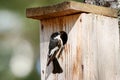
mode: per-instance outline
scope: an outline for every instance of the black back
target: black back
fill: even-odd
[[[56,38],[55,40],[54,38],[59,35],[59,34],[60,33],[56,32],[52,34],[50,38],[49,49],[49,53],[50,55],[50,51],[56,47],[57,45],[58,47],[59,42]]]

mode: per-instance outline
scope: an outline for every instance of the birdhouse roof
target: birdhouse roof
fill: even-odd
[[[41,7],[31,8],[27,8],[26,11],[26,15],[28,18],[39,19],[37,20],[52,18],[57,17],[70,15],[82,13],[91,13],[107,16],[111,17],[115,17],[119,16],[117,14],[118,11],[115,9],[104,7],[92,5],[78,2],[72,1],[68,1],[54,5]]]

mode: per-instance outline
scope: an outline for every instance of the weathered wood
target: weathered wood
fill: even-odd
[[[119,47],[119,31],[117,23],[118,22],[117,19],[103,16],[93,14],[89,14],[81,13],[83,14],[79,14],[73,15],[60,17],[42,20],[41,21],[40,43],[41,65],[41,80],[45,80],[45,75],[47,76],[46,80],[120,80],[120,63],[119,58],[120,60]],[[59,74],[52,74],[52,68],[51,66],[47,67],[46,66],[47,57],[49,40],[50,36],[53,32],[59,31],[63,30],[67,32],[68,34],[68,41],[63,52],[62,51],[62,55],[59,59],[60,64],[63,70],[63,73]]]
[[[45,80],[45,76],[46,74],[46,79],[49,80],[83,80],[82,77],[82,69],[81,52],[81,46],[80,48],[81,42],[80,44],[81,38],[79,36],[79,32],[81,32],[81,27],[80,23],[81,25],[80,18],[80,14],[76,15],[62,17],[43,20],[41,22],[41,31],[40,35],[41,39],[40,43],[41,47],[40,49],[41,57],[41,80]],[[67,44],[65,45],[65,49],[63,50],[62,55],[59,59],[59,62],[63,70],[63,73],[59,74],[52,74],[52,70],[51,66],[50,66],[46,68],[47,55],[48,51],[48,47],[50,35],[54,32],[58,31],[62,31],[60,30],[66,31],[68,34],[68,38],[69,36]]]
[[[83,80],[120,80],[120,61],[119,44],[119,36],[118,21],[117,19],[103,16],[91,14],[82,14],[82,22],[83,20],[81,27],[82,34],[81,36],[82,44],[81,46],[82,50],[81,50],[83,55],[82,56],[84,68],[83,76],[84,74]]]
[[[102,15],[111,17],[115,17],[119,16],[117,14],[117,10],[109,8],[97,6],[83,3],[71,1],[66,1],[68,2],[64,2],[56,5],[43,7],[31,8],[26,9],[26,14],[28,18],[39,19],[53,18],[54,17],[63,16],[73,14],[85,12],[83,13],[93,13]]]

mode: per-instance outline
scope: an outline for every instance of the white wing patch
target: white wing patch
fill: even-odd
[[[57,45],[55,48],[51,50],[50,55],[49,53],[50,56],[54,54],[54,52],[58,50],[59,49]]]
[[[63,41],[61,40],[60,35],[57,36],[53,39],[57,39],[60,40],[61,47],[63,47]]]

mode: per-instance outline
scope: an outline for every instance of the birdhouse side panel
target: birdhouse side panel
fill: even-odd
[[[81,30],[82,32],[82,54],[83,54],[82,56],[84,68],[83,77],[84,80],[120,80],[120,62],[119,45],[119,37],[118,20],[115,18],[113,18],[100,15],[90,14],[82,14],[81,16],[83,21]]]

